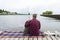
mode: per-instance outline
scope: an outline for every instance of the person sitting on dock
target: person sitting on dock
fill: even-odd
[[[29,27],[29,32],[30,36],[38,36],[40,32],[39,30],[41,27],[40,21],[37,20],[36,17],[37,19],[37,14],[33,14],[33,16],[32,20],[26,21],[25,26],[25,27]]]

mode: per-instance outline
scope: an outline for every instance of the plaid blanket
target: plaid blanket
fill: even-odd
[[[6,31],[4,31],[0,33],[0,37],[8,37],[6,36],[10,37],[15,36],[13,37],[23,36],[23,32],[16,32],[8,31],[10,32]]]
[[[21,37],[25,35],[23,35],[24,33],[20,31],[19,32],[15,31],[17,32],[9,31],[4,31],[0,33],[0,37]],[[28,34],[24,36],[29,36],[31,34]],[[41,36],[42,35],[43,37],[43,34],[38,35]]]

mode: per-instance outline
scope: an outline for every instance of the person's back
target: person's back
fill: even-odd
[[[40,23],[36,18],[37,15],[35,14],[33,14],[33,18],[34,19],[30,20],[29,24],[30,28],[29,30],[31,35],[39,35],[39,30],[41,25],[40,24]]]
[[[37,15],[38,14],[33,14],[33,19],[25,22],[25,26],[26,28],[29,27],[29,33],[31,36],[35,36],[39,35],[39,30],[41,26],[39,21],[36,19]]]
[[[37,20],[36,19],[32,19],[30,22],[30,34],[33,35],[38,35],[39,33],[40,26],[40,22]]]

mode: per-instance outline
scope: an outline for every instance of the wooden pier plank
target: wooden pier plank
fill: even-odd
[[[42,40],[42,38],[38,38],[38,40]]]
[[[50,37],[54,40],[58,40],[53,36]]]
[[[2,39],[1,37],[0,40]]]
[[[28,40],[28,37],[25,37],[24,40]]]
[[[39,38],[35,37],[34,36],[33,40],[37,40]]]
[[[7,38],[1,38],[0,40],[5,40]]]
[[[17,40],[24,40],[24,38],[20,38]]]
[[[10,38],[6,38],[5,40],[10,40]]]
[[[25,37],[17,38],[0,38],[0,40],[60,40],[60,38],[56,36],[53,36],[49,35],[51,36],[41,37],[32,37],[28,38],[30,37],[26,37],[24,38]]]
[[[43,38],[41,39],[43,40],[47,40],[47,38],[45,37]]]
[[[47,36],[47,40],[53,40],[48,36]]]
[[[60,38],[56,36],[56,39],[59,40],[60,40]]]
[[[15,40],[15,38],[11,38],[8,40]]]
[[[38,40],[42,40],[42,36],[38,36]]]
[[[33,40],[33,38],[29,38],[29,40]]]
[[[14,38],[14,40],[18,40],[20,38]]]

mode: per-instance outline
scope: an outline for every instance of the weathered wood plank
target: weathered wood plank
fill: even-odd
[[[5,40],[10,40],[10,38],[6,38]]]
[[[24,38],[20,38],[17,40],[24,40]]]
[[[43,40],[47,40],[47,38],[45,37],[43,38],[41,39]]]
[[[55,38],[58,40],[60,40],[60,38],[56,36]]]
[[[38,40],[42,40],[42,37],[38,37]]]
[[[1,38],[0,40],[5,40],[7,38]]]
[[[52,40],[49,36],[45,37],[48,39],[46,40]]]
[[[60,38],[57,36],[53,36],[49,35],[51,36],[41,37],[27,37],[15,38],[0,38],[0,40],[60,40]]]
[[[34,36],[33,40],[37,40],[39,38],[35,37]]]
[[[15,38],[11,38],[8,40],[15,40]]]
[[[14,40],[18,40],[20,38],[14,38]]]
[[[24,40],[28,40],[28,37],[25,37]]]
[[[53,36],[50,37],[54,40],[58,40]]]
[[[29,38],[29,40],[33,40],[33,38]]]

